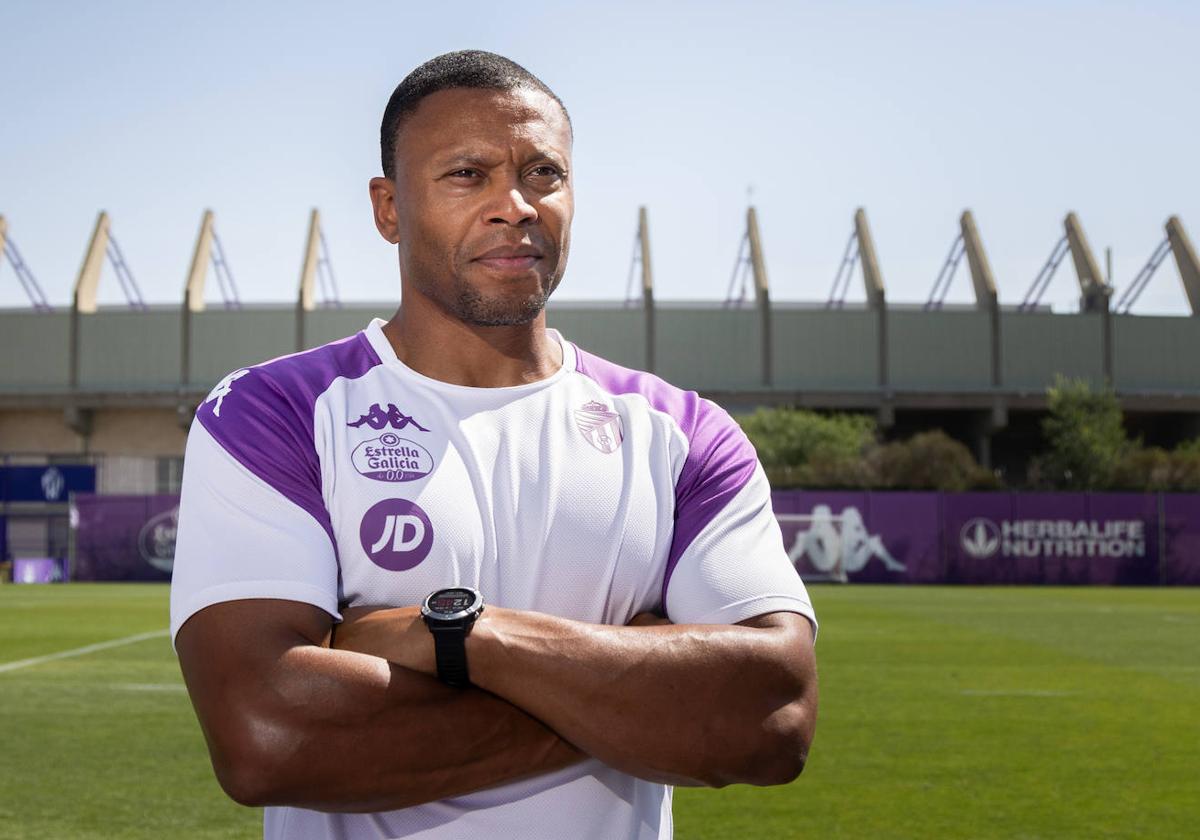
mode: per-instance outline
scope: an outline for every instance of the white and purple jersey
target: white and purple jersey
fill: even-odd
[[[675,623],[732,623],[773,611],[793,611],[816,621],[804,586],[789,560],[771,507],[768,483],[751,445],[734,421],[716,405],[648,374],[621,368],[578,349],[551,330],[563,351],[563,367],[545,380],[506,388],[470,388],[430,379],[400,363],[376,319],[365,330],[339,342],[234,372],[221,381],[199,408],[188,438],[171,595],[171,638],[191,615],[211,604],[237,599],[272,598],[308,602],[338,618],[347,606],[415,606],[433,589],[460,585],[478,588],[489,604],[620,626],[642,611],[661,611]],[[590,760],[561,771],[440,802],[380,814],[331,814],[296,808],[266,808],[264,837],[415,838],[437,837],[562,838],[565,818],[573,838],[670,838],[671,790]]]

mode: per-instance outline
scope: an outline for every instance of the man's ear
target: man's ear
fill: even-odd
[[[395,199],[396,195],[396,188],[394,183],[391,179],[384,177],[374,177],[369,180],[369,190],[376,227],[383,238],[391,244],[399,244],[399,231]]]

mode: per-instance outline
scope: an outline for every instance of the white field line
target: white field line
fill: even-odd
[[[1072,695],[1076,692],[1052,690],[1019,689],[1009,690],[978,690],[966,689],[959,692],[964,696],[993,697],[1066,697]]]
[[[0,663],[0,673],[3,673],[58,660],[75,657],[155,638],[166,638],[170,631],[166,629],[160,629],[113,640],[102,642],[31,658],[4,663]]]

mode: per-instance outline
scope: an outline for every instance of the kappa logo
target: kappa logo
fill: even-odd
[[[963,549],[968,555],[976,559],[986,559],[995,555],[1000,545],[1000,534],[999,529],[995,523],[988,519],[976,517],[966,522],[960,532],[960,542]]]
[[[235,381],[250,373],[249,369],[240,369],[229,374],[225,377],[217,384],[203,402],[208,403],[216,399],[216,404],[213,410],[214,416],[219,417],[223,401],[231,392],[233,384]]]
[[[403,414],[395,405],[389,403],[385,412],[378,404],[372,404],[368,412],[360,416],[357,420],[346,423],[350,427],[357,428],[366,425],[373,429],[378,431],[390,425],[392,429],[399,431],[411,425],[424,433],[430,430],[420,425],[412,416]]]
[[[574,412],[576,425],[588,443],[601,452],[607,454],[614,452],[619,448],[623,440],[623,425],[621,416],[599,401],[590,401]]]
[[[377,438],[364,441],[356,446],[352,453],[352,462],[356,470],[365,477],[384,482],[405,482],[417,480],[430,474],[435,466],[433,457],[427,449],[419,444],[390,432],[385,432]]]
[[[360,525],[360,544],[370,560],[378,566],[389,571],[405,571],[416,567],[429,555],[433,541],[433,527],[427,514],[415,503],[405,499],[386,499],[375,504],[366,512]]]
[[[809,566],[833,580],[848,582],[848,574],[862,571],[874,559],[878,559],[889,572],[901,573],[907,571],[907,566],[892,555],[884,543],[881,535],[870,533],[860,511],[854,506],[846,506],[840,515],[834,515],[829,505],[817,504],[809,515],[778,514],[780,523],[791,522],[809,526],[807,530],[798,529],[788,554],[794,565],[806,561]]]

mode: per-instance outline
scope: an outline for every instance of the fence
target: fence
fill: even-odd
[[[779,491],[772,498],[789,554],[806,581],[901,583],[1165,585],[1200,585],[1200,494],[983,493]],[[70,577],[76,580],[169,580],[179,511],[177,494],[112,496],[81,494],[74,497],[72,515],[73,550]]]
[[[974,493],[897,492],[778,491],[772,497],[789,554],[805,579],[865,582],[998,584],[1200,585],[1200,494]]]

